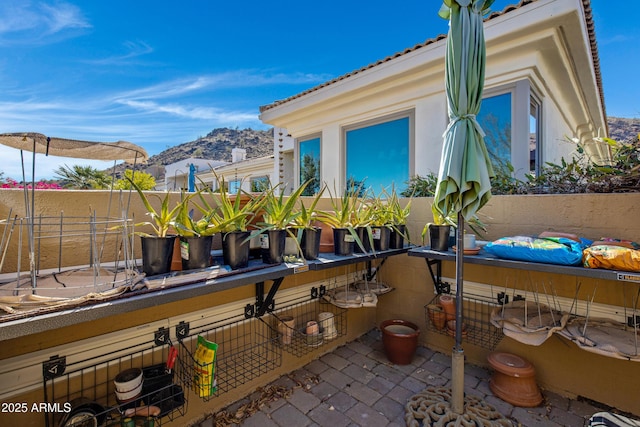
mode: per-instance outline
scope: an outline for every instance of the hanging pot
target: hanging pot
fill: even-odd
[[[402,249],[404,246],[404,236],[406,233],[406,224],[396,224],[391,233],[389,248],[394,249]]]
[[[367,231],[367,227],[357,227],[355,230],[362,244],[363,248],[361,248],[359,244],[354,244],[354,252],[356,253],[371,252],[371,241],[369,237],[369,233]],[[363,250],[364,247],[364,252]]]
[[[352,255],[354,251],[354,245],[355,239],[351,234],[349,228],[333,228],[334,246],[334,255],[347,256]]]
[[[287,231],[283,229],[277,229],[273,230],[269,230],[261,234],[261,253],[262,261],[267,264],[279,264],[283,262],[283,257],[285,250]]]
[[[449,243],[450,225],[432,225],[434,224],[428,226],[429,232],[430,242],[430,246],[432,250],[441,251],[448,251]]]
[[[248,266],[250,245],[247,239],[250,235],[250,231],[232,231],[234,232],[229,232],[223,235],[222,243],[223,259],[224,264],[229,265],[231,269],[244,268]]]
[[[383,348],[388,360],[392,363],[400,365],[405,365],[410,364],[417,349],[418,337],[420,332],[418,326],[411,322],[403,320],[394,319],[381,322],[380,328],[382,332]]]
[[[159,237],[155,236],[141,236],[142,260],[142,268],[144,273],[148,276],[163,274],[168,273],[170,270],[176,236]]]
[[[213,236],[202,236],[198,237],[180,237],[180,251],[182,262],[182,269],[186,270],[204,268],[211,266],[211,253]]]
[[[379,251],[384,251],[389,249],[390,241],[391,229],[387,227],[384,226],[380,227],[373,227],[372,230],[374,250]]]
[[[320,246],[323,233],[321,228],[315,227],[313,228],[308,228],[303,230],[301,240],[301,246],[303,257],[308,260],[317,259],[319,255],[320,251]]]

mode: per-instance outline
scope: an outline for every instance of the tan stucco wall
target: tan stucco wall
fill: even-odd
[[[640,204],[640,194],[607,194],[600,195],[522,196],[494,196],[480,214],[489,229],[484,241],[515,234],[534,234],[544,230],[570,231],[589,238],[609,236],[640,240],[640,225],[635,219],[634,208]],[[203,402],[192,395],[187,416],[167,425],[180,425],[207,412],[214,411],[251,392],[257,387],[285,373],[293,371],[325,352],[370,330],[383,320],[399,317],[417,323],[421,329],[421,342],[433,349],[449,352],[452,346],[452,338],[427,331],[423,306],[435,296],[424,260],[403,255],[390,258],[380,270],[381,279],[396,289],[391,293],[381,296],[376,309],[353,309],[348,311],[348,335],[332,344],[299,358],[284,353],[281,367],[208,402]],[[568,396],[583,396],[640,415],[637,397],[640,393],[640,364],[599,356],[580,350],[573,344],[561,338],[553,337],[539,347],[526,346],[508,338],[502,340],[496,349],[526,356],[536,366],[538,382],[543,388]],[[120,330],[250,297],[255,294],[254,285],[248,285],[234,290],[213,293],[205,297],[189,299],[45,333],[3,342],[0,348],[0,360],[37,351],[47,355],[47,348]],[[86,212],[90,205],[99,210],[105,209],[105,192],[59,192],[42,192],[36,200],[37,211],[51,216],[62,209],[71,214],[75,205],[80,212]],[[504,269],[470,266],[465,269],[466,280],[505,286],[505,277],[514,278],[513,283],[527,283],[528,275]],[[430,199],[415,199],[412,203],[412,212],[409,222],[412,237],[419,245],[422,226],[431,220]],[[288,289],[306,283],[344,274],[344,268],[299,274],[285,279],[281,289]],[[600,280],[597,284],[596,302],[620,303],[620,296],[624,286],[639,286]],[[554,275],[553,280],[560,292],[571,296],[579,279],[584,289],[592,289],[596,284],[593,280]],[[0,215],[6,217],[10,205],[18,215],[23,200],[21,192],[2,190],[0,194]],[[470,363],[485,365],[488,350],[471,345],[465,345],[465,353]],[[33,414],[29,417],[17,416],[11,421],[21,425],[41,425],[43,416]],[[16,396],[31,402],[42,402],[42,390],[37,391],[28,396]],[[453,263],[444,262],[444,276],[455,277]],[[132,200],[132,211],[141,212],[138,200],[136,196]]]

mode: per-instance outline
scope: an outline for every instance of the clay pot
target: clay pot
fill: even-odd
[[[438,297],[438,303],[443,309],[446,315],[446,319],[447,321],[451,320],[455,320],[456,315],[455,298],[450,295],[443,294]]]
[[[417,347],[419,332],[418,326],[413,323],[403,320],[393,319],[382,322],[380,326],[382,333],[383,348],[388,360],[392,363],[399,365],[405,365],[410,364],[416,351]]]
[[[292,316],[282,316],[278,324],[278,330],[280,335],[281,343],[284,345],[290,345],[292,341],[293,336],[295,327],[295,318]]]
[[[450,320],[446,322],[446,331],[449,336],[455,337],[456,331],[456,320]],[[468,334],[466,324],[462,323],[462,338],[467,338]]]
[[[437,330],[441,330],[445,327],[446,323],[446,315],[441,305],[433,304],[428,304],[427,309],[429,318],[432,324]]]
[[[514,354],[499,352],[495,352],[488,355],[487,359],[490,365],[495,371],[492,376],[489,383],[490,388],[494,395],[507,402],[515,406],[524,407],[534,407],[540,405],[544,400],[535,380],[535,370],[533,366],[530,362],[523,358]]]

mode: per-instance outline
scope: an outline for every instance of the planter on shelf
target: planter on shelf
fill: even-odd
[[[156,237],[158,236],[141,236],[142,258],[142,268],[144,273],[148,276],[163,274],[168,273],[171,269],[171,264],[176,236]]]
[[[432,250],[441,251],[448,251],[449,243],[450,225],[436,225],[432,224],[428,226],[430,241],[430,246]]]
[[[354,244],[355,240],[352,234],[350,229],[346,228],[333,228],[334,246],[334,255],[347,256],[352,255],[354,251]]]
[[[180,251],[182,262],[182,269],[185,270],[205,268],[211,266],[211,255],[213,236],[186,237],[182,236],[180,239]]]
[[[302,252],[304,258],[308,260],[312,260],[317,259],[321,250],[321,243],[322,235],[324,234],[322,229],[318,227],[312,228],[307,228],[302,231],[301,244],[300,244]]]
[[[283,229],[272,229],[266,231],[261,234],[261,253],[262,261],[267,264],[279,264],[283,262],[287,234],[287,230]]]
[[[320,250],[319,248],[320,253],[330,253],[334,252],[334,239],[333,228],[329,225],[318,221],[316,223],[317,227],[321,229]]]
[[[411,322],[397,319],[383,321],[380,326],[382,332],[383,348],[388,360],[392,363],[400,365],[406,365],[411,363],[417,349],[418,337],[420,332],[418,326]]]
[[[236,269],[248,267],[250,245],[248,238],[250,235],[250,231],[232,231],[224,234],[222,240],[222,247],[224,264],[229,265],[231,269],[235,270]]]
[[[358,253],[362,253],[371,252],[371,242],[372,238],[370,238],[369,233],[370,227],[357,227],[355,230],[362,244],[362,248],[360,245],[354,245],[354,252]]]
[[[394,249],[402,249],[404,246],[404,237],[406,233],[406,224],[396,224],[391,232],[389,248]]]
[[[390,243],[391,229],[385,226],[381,226],[372,228],[373,241],[374,251],[384,251],[389,249]]]

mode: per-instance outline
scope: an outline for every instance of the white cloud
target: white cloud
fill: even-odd
[[[129,63],[133,59],[152,53],[154,49],[146,43],[142,41],[128,41],[124,43],[125,53],[100,59],[81,61],[87,64],[100,65],[121,65]]]
[[[51,43],[60,39],[52,36],[59,36],[71,30],[91,28],[91,25],[77,6],[64,2],[57,2],[53,5],[37,2],[26,1],[22,2],[3,2],[0,6],[0,41],[7,43],[29,44],[34,43]]]

